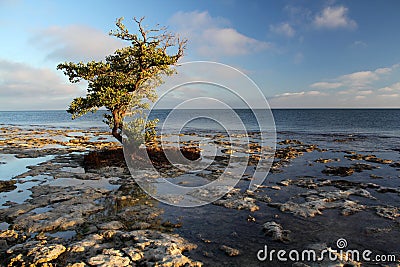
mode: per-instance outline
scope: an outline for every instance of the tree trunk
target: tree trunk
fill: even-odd
[[[121,118],[119,115],[119,111],[118,110],[114,110],[112,113],[113,117],[113,123],[114,123],[112,131],[112,135],[121,143],[122,143],[122,136],[120,132]]]
[[[112,134],[121,144],[122,142],[122,138],[121,134],[119,130],[119,127],[114,124],[114,126],[112,130]]]

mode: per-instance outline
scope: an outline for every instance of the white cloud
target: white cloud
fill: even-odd
[[[336,89],[342,87],[354,90],[368,89],[372,83],[380,80],[381,78],[390,73],[396,68],[398,67],[397,64],[390,67],[380,68],[373,70],[361,71],[343,75],[333,79],[329,82],[324,81],[316,82],[310,85],[310,88],[327,89]]]
[[[48,51],[47,58],[52,60],[69,61],[81,61],[102,60],[108,55],[113,53],[117,49],[126,45],[121,41],[95,28],[83,25],[70,25],[65,27],[57,26],[53,26],[36,32],[30,41],[39,48]]]
[[[82,93],[77,85],[66,83],[55,71],[44,68],[36,68],[22,63],[12,62],[4,60],[0,60],[0,106],[2,110],[33,109],[53,109],[66,108],[71,100]]]
[[[295,31],[291,25],[287,22],[285,22],[275,25],[270,25],[270,31],[274,32],[275,33],[289,37],[293,37],[295,35]]]
[[[304,90],[303,92],[286,92],[282,94],[275,95],[275,97],[279,98],[280,97],[286,97],[297,96],[301,96],[305,94]]]
[[[400,94],[396,94],[398,93],[394,94],[384,94],[378,95],[381,97],[395,98],[399,98]]]
[[[240,33],[235,29],[229,26],[229,21],[223,18],[216,17],[211,17],[208,12],[204,11],[205,12],[192,11],[194,12],[178,12],[171,17],[170,24],[175,27],[180,34],[189,39],[189,46],[191,46],[202,56],[209,57],[245,55],[253,53],[267,49],[271,47],[270,43],[262,41],[252,38]]]
[[[373,91],[371,90],[362,90],[357,92],[359,93],[357,94],[364,95],[369,95],[373,93]]]
[[[391,77],[398,81],[398,73],[394,71],[399,67],[398,63],[389,67],[382,68],[378,68],[374,70],[369,70],[356,72],[340,76],[328,82],[322,81],[311,84],[308,88],[320,90],[314,90],[295,92],[288,92],[277,95],[269,100],[271,106],[276,108],[281,107],[304,108],[305,107],[344,107],[348,108],[375,107],[387,107],[400,108],[400,82],[396,82],[383,88],[381,84]],[[328,89],[327,91],[318,91]]]
[[[375,70],[375,73],[379,74],[383,74],[390,73],[392,70],[392,68],[379,68]]]
[[[338,82],[317,82],[310,85],[311,88],[328,89],[333,89],[338,88],[342,86],[342,83]]]
[[[319,28],[326,28],[330,29],[341,28],[354,29],[357,27],[357,23],[353,20],[349,18],[347,14],[349,9],[343,6],[330,6],[325,8],[324,8],[321,13],[315,16],[314,21],[314,25]]]
[[[315,91],[311,91],[293,92],[286,92],[282,94],[275,95],[274,98],[280,98],[285,97],[283,98],[289,97],[293,97],[310,96],[317,96],[322,95],[324,96],[328,94],[319,91],[313,90]]]
[[[359,71],[361,72],[357,72],[341,76],[339,79],[340,80],[346,85],[347,85],[353,88],[363,88],[366,86],[379,79],[378,73],[377,73],[373,71]]]
[[[346,86],[353,88],[360,89],[365,88],[369,86],[374,82],[380,80],[383,76],[388,74],[393,71],[393,69],[397,68],[397,65],[392,65],[394,66],[383,68],[379,68],[375,70],[371,71],[362,71],[356,72],[349,74],[340,76],[337,80],[338,80]]]
[[[398,82],[393,84],[389,86],[388,86],[378,89],[378,91],[383,92],[387,92],[400,91],[400,82]]]

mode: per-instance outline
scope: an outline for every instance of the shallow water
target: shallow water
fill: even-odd
[[[49,155],[44,157],[32,158],[16,158],[15,155],[11,154],[0,154],[0,161],[7,163],[5,164],[0,164],[0,180],[8,180],[25,172],[28,170],[27,166],[30,166],[39,164],[46,161],[50,160],[55,157],[53,155]]]

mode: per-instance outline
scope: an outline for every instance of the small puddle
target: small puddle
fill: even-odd
[[[95,188],[104,188],[110,190],[118,189],[120,185],[118,185],[110,184],[110,181],[115,181],[119,179],[117,178],[109,178],[107,179],[105,178],[97,180],[84,180],[73,178],[60,178],[44,183],[53,186],[60,186],[65,187],[72,186],[80,188],[84,188],[88,187]]]
[[[42,207],[36,208],[30,211],[31,212],[38,214],[44,213],[49,211],[53,209],[52,207],[46,206],[47,207]]]
[[[17,188],[10,192],[4,192],[0,193],[0,209],[2,208],[6,208],[6,207],[2,205],[8,202],[12,202],[20,204],[29,199],[32,192],[28,190],[34,186],[38,185],[38,182],[26,182],[24,183],[16,183]]]
[[[9,224],[6,222],[0,222],[0,229],[1,231],[6,230],[8,230],[10,224]]]
[[[27,167],[28,166],[36,165],[50,160],[54,158],[54,156],[52,155],[42,157],[34,158],[16,158],[14,154],[0,154],[0,160],[1,162],[5,162],[5,164],[0,164],[0,180],[9,180],[14,177],[26,172],[29,170]]]

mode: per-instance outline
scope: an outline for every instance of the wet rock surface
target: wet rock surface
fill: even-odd
[[[277,241],[283,242],[285,243],[290,241],[289,235],[290,233],[290,231],[286,230],[284,230],[282,226],[279,224],[273,221],[271,222],[267,222],[263,224],[263,230],[266,234],[271,236],[272,238],[272,240]]]
[[[2,192],[11,191],[15,189],[16,187],[15,185],[16,181],[12,180],[8,181],[0,181],[0,192]]]

